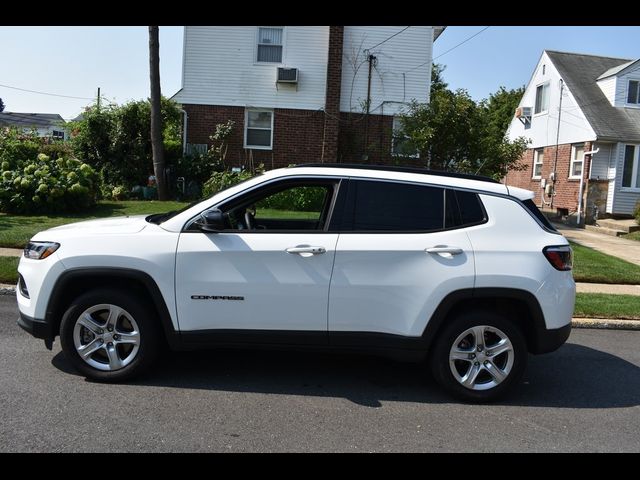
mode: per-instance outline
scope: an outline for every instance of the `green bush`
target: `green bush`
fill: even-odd
[[[0,180],[0,211],[14,213],[61,212],[80,211],[95,204],[99,178],[93,169],[88,165],[76,159],[68,158],[54,159],[40,152],[33,161],[28,161],[15,167],[4,169],[8,165],[3,164],[2,176]]]
[[[208,197],[250,178],[254,175],[249,171],[234,172],[227,170],[213,173],[209,179],[204,183],[203,190],[203,196]]]
[[[326,191],[323,187],[305,187],[301,188],[290,189],[271,196],[259,203],[262,208],[267,208],[281,210],[308,211],[321,211],[322,209]]]
[[[636,220],[637,223],[640,224],[640,202],[639,200],[636,204],[634,212],[634,216]]]
[[[10,166],[5,169],[15,168],[22,163],[34,158],[40,153],[43,141],[39,138],[35,132],[25,133],[13,127],[0,128],[0,164],[5,165],[5,162]]]

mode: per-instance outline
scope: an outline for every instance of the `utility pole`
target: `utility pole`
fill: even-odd
[[[99,86],[98,88],[97,93],[97,109],[99,112],[100,108],[101,94],[101,90]]]
[[[557,132],[556,139],[555,156],[554,165],[552,173],[552,190],[550,204],[550,208],[553,208],[553,204],[555,195],[555,188],[557,173],[556,171],[558,159],[559,139],[562,108],[563,88],[563,81],[564,80],[560,79],[560,96],[558,113]]]
[[[371,100],[371,89],[372,69],[377,59],[378,58],[369,53],[368,56],[368,76],[367,97],[366,102],[365,125],[364,148],[365,152],[369,151],[368,150],[368,141],[369,119]],[[368,160],[368,153],[364,153],[367,155],[367,162]]]

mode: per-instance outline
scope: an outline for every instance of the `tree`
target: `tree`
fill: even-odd
[[[448,84],[444,80],[442,75],[446,67],[445,65],[433,63],[432,65],[431,76],[431,94],[437,91],[447,90]]]
[[[158,189],[158,199],[162,201],[168,200],[169,196],[165,174],[165,164],[162,134],[161,101],[161,95],[159,65],[159,37],[158,26],[149,26],[150,75],[151,103],[151,138],[154,172]]]
[[[484,175],[499,179],[503,177],[509,169],[517,169],[521,155],[526,149],[527,142],[523,137],[511,142],[505,136],[506,129],[516,107],[510,108],[517,95],[517,91],[507,91],[502,88],[487,101],[476,103],[465,90],[459,89],[454,92],[448,89],[442,77],[443,66],[434,64],[432,71],[433,85],[431,91],[431,98],[428,104],[412,102],[407,114],[401,117],[403,132],[420,153],[420,157],[428,168]]]
[[[5,105],[1,97],[0,100],[0,112],[3,112],[5,108]]]

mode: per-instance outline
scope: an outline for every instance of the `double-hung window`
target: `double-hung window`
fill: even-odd
[[[535,107],[534,114],[543,113],[547,112],[549,107],[549,93],[550,83],[546,83],[541,85],[537,86],[536,90]]]
[[[636,145],[627,145],[625,146],[622,185],[623,188],[627,188],[640,189],[640,167],[639,154],[640,148]]]
[[[631,104],[640,105],[640,81],[636,80],[628,80],[627,103]]]
[[[544,158],[544,151],[545,150],[541,149],[534,150],[533,173],[532,178],[537,178],[537,179],[541,178]]]
[[[584,159],[584,145],[573,145],[572,148],[569,176],[571,178],[582,178]]]
[[[245,124],[244,147],[255,149],[272,149],[273,139],[273,111],[264,109],[247,109],[245,112]]]
[[[258,27],[257,55],[256,60],[261,63],[282,63],[283,51],[283,27]]]

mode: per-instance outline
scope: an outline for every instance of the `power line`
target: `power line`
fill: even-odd
[[[429,63],[430,63],[455,49],[477,36],[489,28],[491,27],[489,25],[466,39],[448,50],[426,62],[425,62],[402,73],[408,73],[421,67]]]
[[[367,49],[365,50],[371,50],[381,45],[389,40],[394,37],[400,34],[409,28],[411,27],[409,26],[406,27],[393,35],[392,35],[386,39],[381,42],[377,44],[372,47],[370,47]]]
[[[94,100],[94,98],[73,96],[57,94],[50,93],[37,91],[15,87],[7,85],[0,84],[0,87],[3,87],[16,90],[45,95],[60,97],[76,99],[89,100]]]

